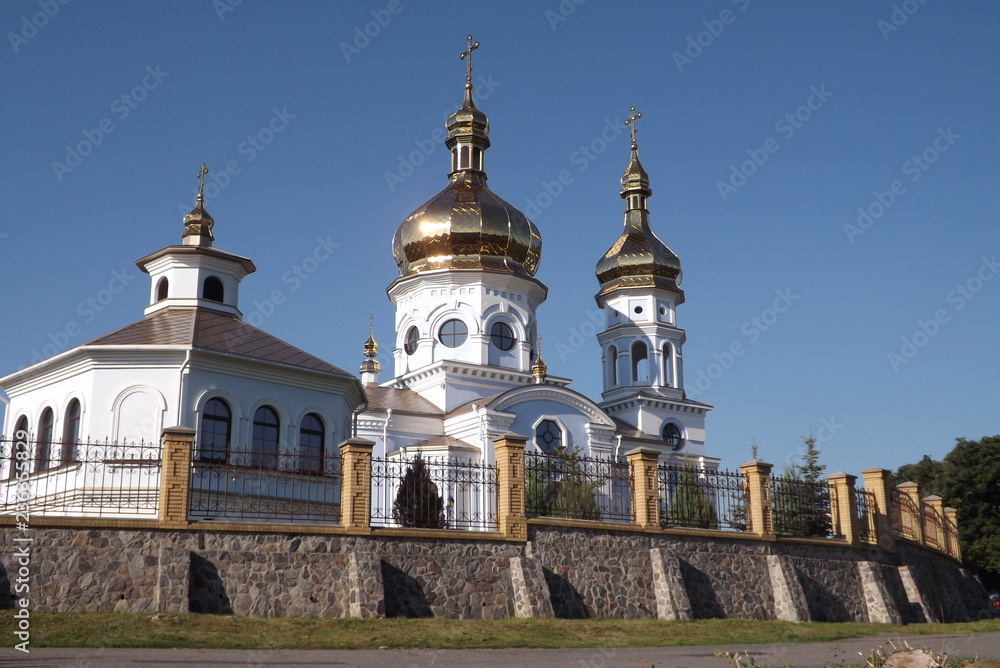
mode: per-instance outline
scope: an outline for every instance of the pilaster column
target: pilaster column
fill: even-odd
[[[897,485],[897,489],[906,497],[901,504],[902,525],[904,529],[908,527],[913,535],[913,541],[924,545],[924,531],[922,506],[919,494],[919,487],[917,483],[908,481]]]
[[[950,507],[943,508],[944,516],[944,525],[948,554],[958,561],[961,561],[961,549],[958,534],[958,527],[957,510]]]
[[[342,473],[341,492],[340,524],[345,528],[370,529],[371,496],[371,464],[374,441],[358,438],[351,438],[340,443]]]
[[[740,470],[747,478],[749,503],[747,510],[747,516],[749,520],[749,531],[755,533],[763,538],[770,539],[774,538],[771,497],[770,490],[770,476],[773,464],[758,460],[753,460],[740,465]]]
[[[890,471],[879,467],[872,467],[862,471],[865,490],[871,493],[875,499],[876,507],[868,509],[870,527],[874,534],[870,536],[872,542],[883,549],[892,550],[895,545],[895,537],[892,524],[891,486],[889,482]]]
[[[843,537],[851,545],[859,544],[855,490],[856,476],[841,472],[837,472],[827,477],[830,489],[831,503],[831,518],[833,522],[834,535]]]
[[[650,448],[640,447],[627,451],[626,456],[633,481],[634,492],[632,498],[634,522],[642,528],[659,528],[659,504],[657,471],[658,461],[658,451]]]
[[[935,548],[942,551],[946,551],[946,544],[944,540],[944,523],[943,500],[940,496],[932,495],[923,498],[924,522],[924,544]]]
[[[527,541],[527,519],[525,513],[525,486],[524,453],[527,437],[512,433],[508,433],[493,440],[497,467],[497,516],[499,530],[510,540]]]
[[[160,488],[158,516],[159,523],[165,528],[186,528],[188,524],[188,508],[189,504],[192,446],[196,431],[180,425],[163,429],[161,437],[162,446]]]

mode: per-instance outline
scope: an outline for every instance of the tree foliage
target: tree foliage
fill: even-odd
[[[977,441],[969,441],[963,438],[956,439],[956,446],[939,462],[925,455],[919,462],[901,466],[891,478],[895,484],[907,481],[919,483],[921,496],[936,494],[941,496],[945,506],[956,508],[958,516],[959,537],[964,563],[976,571],[989,589],[1000,589],[1000,435],[984,437]]]
[[[444,528],[446,524],[444,509],[444,501],[430,475],[426,461],[418,454],[408,466],[401,480],[392,509],[393,519],[403,527],[426,528]]]
[[[526,466],[525,479],[525,493],[526,513],[530,516],[550,516],[576,519],[599,520],[601,515],[598,499],[600,483],[588,480],[584,464],[577,449],[565,448],[555,454],[534,458],[531,466]]]
[[[810,537],[825,537],[831,535],[832,529],[830,501],[828,487],[823,484],[826,465],[819,463],[820,452],[816,445],[817,439],[811,435],[802,439],[806,449],[801,458],[801,464],[793,464],[787,467],[780,478],[774,485],[772,502],[774,529],[776,534],[783,535]]]
[[[691,468],[685,468],[676,473],[676,479],[671,486],[673,494],[665,515],[660,521],[664,524],[670,526],[711,529],[719,528],[718,518],[708,495],[703,487],[697,471]]]

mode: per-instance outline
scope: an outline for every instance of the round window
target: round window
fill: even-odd
[[[457,319],[453,319],[444,323],[439,332],[439,339],[441,343],[450,348],[456,348],[462,345],[466,340],[468,336],[468,329],[463,321]]]
[[[680,449],[683,445],[683,438],[679,429],[674,423],[667,423],[663,429],[663,440],[675,450]]]
[[[659,307],[659,311],[660,315],[666,315],[667,311],[666,307],[662,305]]]
[[[552,420],[543,420],[536,426],[536,445],[544,452],[548,454],[553,454],[561,448],[562,442],[562,432],[557,423]]]
[[[413,325],[407,332],[404,344],[404,350],[407,355],[411,355],[415,353],[417,349],[419,337],[419,333],[417,328]]]
[[[644,311],[643,310],[642,306],[635,306],[634,309],[633,308],[635,314],[640,314]]]
[[[502,351],[508,351],[512,349],[516,342],[516,338],[512,329],[506,322],[499,321],[492,324],[490,333],[491,341],[495,347]]]

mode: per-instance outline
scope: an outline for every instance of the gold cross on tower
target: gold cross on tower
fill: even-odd
[[[198,193],[199,197],[203,195],[204,183],[204,177],[209,171],[205,164],[202,163],[197,175],[197,179],[198,177],[200,182]]]
[[[630,117],[624,121],[624,125],[630,125],[631,141],[633,148],[636,144],[636,121],[642,117],[642,112],[636,114],[634,105],[630,109]]]
[[[472,35],[467,35],[467,50],[460,54],[460,60],[467,60],[466,84],[467,86],[471,85],[472,65],[472,52],[480,47],[478,40],[474,44],[472,40]]]

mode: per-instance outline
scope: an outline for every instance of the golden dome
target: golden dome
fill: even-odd
[[[654,287],[666,289],[678,293],[678,304],[683,303],[684,295],[680,287],[681,279],[681,268],[678,256],[653,233],[649,225],[646,200],[651,194],[648,176],[639,161],[636,144],[633,137],[630,162],[622,177],[622,190],[619,195],[626,201],[624,229],[621,235],[597,264],[595,272],[601,285],[598,297],[619,288],[636,287]]]
[[[200,181],[195,207],[183,217],[184,230],[181,238],[196,237],[193,242],[210,246],[213,239],[212,229],[214,225],[214,220],[204,208],[204,176],[210,172],[203,162],[197,175]]]
[[[510,272],[531,277],[536,273],[541,256],[541,239],[538,229],[521,211],[492,192],[486,185],[487,178],[483,166],[483,154],[490,145],[488,118],[473,102],[471,78],[471,53],[479,44],[473,45],[470,37],[468,50],[462,57],[468,56],[464,102],[446,121],[448,136],[444,142],[451,152],[451,170],[447,187],[407,217],[394,233],[392,251],[401,277],[424,271],[443,269],[485,269]]]

